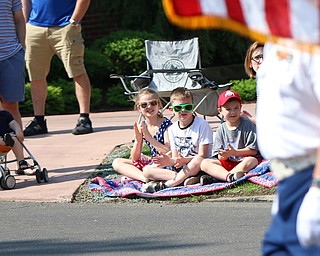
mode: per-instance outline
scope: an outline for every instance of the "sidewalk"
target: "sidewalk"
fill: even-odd
[[[116,112],[92,113],[90,116],[93,122],[94,132],[86,135],[80,135],[74,136],[71,132],[77,121],[78,115],[47,116],[47,121],[49,133],[45,135],[40,135],[26,138],[24,143],[29,150],[36,159],[42,168],[46,168],[49,173],[49,183],[37,183],[35,176],[15,176],[17,183],[16,187],[12,190],[2,190],[0,187],[0,201],[28,201],[51,202],[70,202],[73,194],[89,175],[103,160],[112,150],[117,145],[132,141],[133,133],[132,127],[133,123],[138,120],[138,113],[135,111],[121,111]],[[219,122],[218,118],[214,117],[210,117],[206,119],[214,129],[218,126]],[[255,104],[247,104],[242,107],[252,113],[255,112]],[[28,123],[32,118],[23,118],[24,125]],[[10,159],[14,158],[11,151],[7,157]],[[170,112],[164,112],[168,118]],[[15,166],[10,165],[12,170]]]

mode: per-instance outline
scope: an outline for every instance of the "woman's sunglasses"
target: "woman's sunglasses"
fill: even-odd
[[[172,106],[169,108],[173,109],[174,112],[178,112],[179,113],[183,111],[184,109],[187,112],[192,112],[194,108],[194,104],[179,104],[177,105]]]
[[[139,106],[143,109],[144,109],[151,106],[155,106],[159,103],[158,102],[157,100],[152,100],[154,101],[144,102],[140,103]]]

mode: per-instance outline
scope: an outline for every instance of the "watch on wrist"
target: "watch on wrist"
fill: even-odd
[[[74,19],[71,18],[69,21],[71,25],[76,26],[80,25],[79,24],[79,22]]]
[[[312,186],[319,188],[320,188],[320,177],[316,177],[318,178],[314,178],[312,181]]]

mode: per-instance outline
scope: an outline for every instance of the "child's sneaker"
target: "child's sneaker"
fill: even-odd
[[[35,135],[44,134],[48,133],[46,121],[45,119],[43,122],[38,122],[35,117],[26,127],[24,131],[23,130],[24,136],[31,136]]]
[[[206,185],[211,184],[217,182],[221,182],[221,181],[209,175],[202,175],[200,178],[200,184],[202,185]]]
[[[86,117],[79,117],[78,121],[75,128],[72,131],[73,134],[75,135],[79,135],[91,133],[93,132],[92,125],[92,123],[90,119]]]
[[[142,190],[145,192],[152,193],[159,191],[165,188],[165,184],[161,181],[151,181],[147,183],[146,183],[143,188]]]
[[[233,182],[241,178],[245,175],[244,173],[240,171],[240,172],[235,173],[231,173],[228,178],[229,180],[229,182]]]
[[[200,176],[193,176],[188,178],[184,181],[184,185],[185,187],[189,185],[193,185],[199,183],[200,181]]]

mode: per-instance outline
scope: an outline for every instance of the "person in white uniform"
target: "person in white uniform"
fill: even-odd
[[[296,48],[267,43],[264,47],[264,61],[257,74],[257,82],[259,97],[257,104],[257,131],[259,148],[264,158],[270,159],[270,167],[276,177],[280,180],[278,185],[277,196],[272,209],[273,217],[271,225],[265,235],[262,248],[263,255],[320,255],[320,156],[316,154],[320,149],[320,52],[301,51]]]

